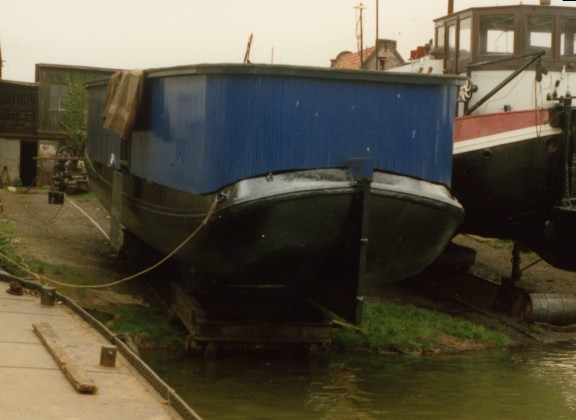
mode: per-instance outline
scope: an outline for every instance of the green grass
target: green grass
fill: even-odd
[[[23,264],[22,260],[19,256],[14,253],[11,247],[10,240],[4,235],[0,234],[0,252],[5,255],[12,260],[17,262],[19,264]],[[21,275],[25,273],[17,267],[18,266],[0,256],[0,266],[9,273],[16,275]],[[1,223],[0,226],[6,225],[5,223]]]
[[[115,308],[113,316],[111,314],[95,310],[88,310],[91,314],[115,333],[120,334],[126,334],[137,342],[137,346],[144,348],[148,347],[159,348],[181,348],[185,338],[185,331],[180,325],[170,322],[167,313],[167,309],[160,305],[153,305],[149,307],[136,305],[124,305]]]
[[[503,334],[491,330],[463,319],[450,316],[446,314],[415,307],[411,305],[400,305],[387,300],[367,300],[364,305],[363,320],[360,328],[363,332],[347,328],[334,330],[333,339],[333,344],[341,348],[358,348],[379,351],[422,352],[432,351],[437,348],[449,346],[454,349],[476,346],[503,346],[509,343],[508,337]]]
[[[47,263],[41,260],[34,258],[23,258],[14,252],[11,243],[11,238],[18,235],[17,229],[6,223],[0,223],[0,252],[18,264],[16,264],[0,256],[0,264],[7,272],[20,277],[28,278],[32,275],[20,267],[23,267],[29,271],[48,278],[49,279],[53,278],[65,283],[80,284],[89,284],[90,282],[82,272],[71,267]]]

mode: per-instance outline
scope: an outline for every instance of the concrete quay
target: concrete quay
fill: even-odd
[[[142,374],[140,369],[136,369],[133,362],[119,350],[113,362],[114,366],[107,366],[109,359],[102,359],[107,363],[101,364],[101,354],[103,347],[114,349],[113,343],[99,332],[69,306],[56,299],[54,305],[50,305],[50,296],[46,299],[38,297],[38,293],[24,289],[24,295],[16,295],[7,292],[13,290],[8,282],[0,280],[0,389],[4,390],[0,405],[0,419],[109,419],[113,418],[132,419],[165,419],[200,418],[190,409],[181,411],[181,402],[175,405],[170,399],[174,394],[161,395],[148,377],[155,374]],[[90,377],[98,390],[93,393],[78,392],[61,367],[35,331],[33,325],[49,324],[67,354],[71,356],[80,370]]]

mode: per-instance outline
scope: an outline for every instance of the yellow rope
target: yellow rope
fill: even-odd
[[[110,283],[99,285],[78,285],[60,282],[59,281],[42,276],[29,270],[4,254],[0,251],[0,256],[11,263],[15,265],[22,270],[40,280],[41,279],[54,284],[66,287],[76,288],[91,289],[110,287],[133,279],[143,275],[153,270],[163,264],[173,256],[184,246],[198,234],[202,228],[206,225],[216,209],[218,202],[218,198],[216,198],[212,204],[206,216],[199,226],[179,245],[170,253],[153,265],[146,269],[124,278]]]

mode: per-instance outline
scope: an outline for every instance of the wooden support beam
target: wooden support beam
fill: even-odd
[[[88,375],[86,371],[68,350],[54,331],[49,323],[42,322],[37,324],[32,324],[35,332],[55,360],[62,371],[78,392],[83,393],[94,393],[99,389],[94,382]]]

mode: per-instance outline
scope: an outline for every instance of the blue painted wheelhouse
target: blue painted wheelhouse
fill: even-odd
[[[92,83],[89,87],[89,127],[87,155],[91,186],[99,199],[110,208],[114,176],[121,178],[121,224],[132,234],[166,255],[172,251],[201,223],[214,199],[219,196],[218,208],[204,229],[175,256],[182,265],[220,279],[225,284],[274,284],[294,288],[353,320],[365,285],[370,281],[383,282],[400,280],[421,271],[439,255],[462,219],[463,210],[450,193],[453,129],[457,90],[462,83],[458,77],[366,72],[284,66],[244,65],[201,65],[144,71],[142,93],[133,132],[125,139],[101,126],[107,95],[107,83]]]

